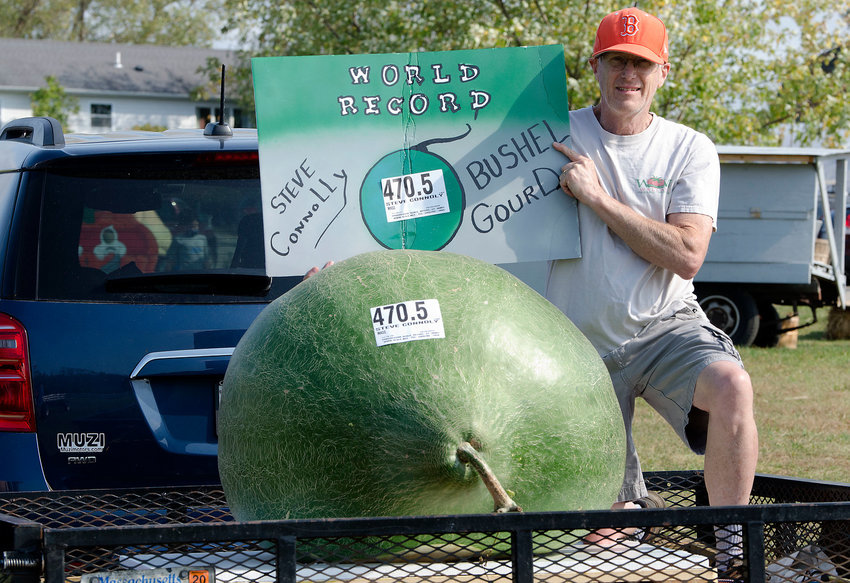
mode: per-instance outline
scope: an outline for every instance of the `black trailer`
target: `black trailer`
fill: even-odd
[[[285,583],[299,581],[391,582],[494,581],[718,581],[715,563],[715,526],[742,524],[745,547],[740,580],[754,582],[850,582],[850,485],[757,474],[749,507],[709,507],[701,471],[647,473],[647,485],[666,500],[667,509],[489,514],[477,515],[237,522],[231,517],[221,488],[208,487],[155,490],[41,492],[0,494],[0,583],[62,583]],[[605,548],[584,544],[582,534],[598,527],[641,527],[642,536]]]

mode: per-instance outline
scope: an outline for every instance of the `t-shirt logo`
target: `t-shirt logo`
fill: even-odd
[[[635,36],[639,31],[639,19],[634,15],[626,15],[622,17],[623,27],[623,31],[620,36]]]
[[[652,189],[663,190],[668,186],[668,182],[665,178],[656,176],[652,176],[644,179],[636,179],[637,185],[639,190],[645,190]]]

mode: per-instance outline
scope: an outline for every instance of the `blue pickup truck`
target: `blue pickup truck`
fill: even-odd
[[[256,131],[252,130],[139,132],[99,136],[63,134],[60,124],[51,118],[27,118],[7,123],[0,131],[0,452],[0,491],[217,484],[216,393],[234,346],[260,311],[273,299],[298,283],[299,278],[270,278],[265,275]]]

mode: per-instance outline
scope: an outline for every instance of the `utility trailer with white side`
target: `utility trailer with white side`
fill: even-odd
[[[815,320],[815,309],[822,306],[847,307],[846,262],[847,167],[850,151],[807,148],[772,148],[717,146],[721,164],[721,190],[718,217],[718,230],[712,237],[707,257],[695,280],[696,291],[701,304],[713,323],[726,331],[738,345],[775,345],[782,326],[774,305],[810,306]]]

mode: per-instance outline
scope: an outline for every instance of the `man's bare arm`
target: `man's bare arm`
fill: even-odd
[[[562,144],[555,143],[554,147],[571,160],[561,168],[560,184],[563,190],[594,211],[611,230],[625,241],[634,252],[655,265],[669,270],[686,279],[693,278],[704,261],[712,231],[712,219],[706,215],[691,213],[677,213],[668,215],[666,223],[645,217],[608,195],[601,186],[592,160],[575,152]]]

